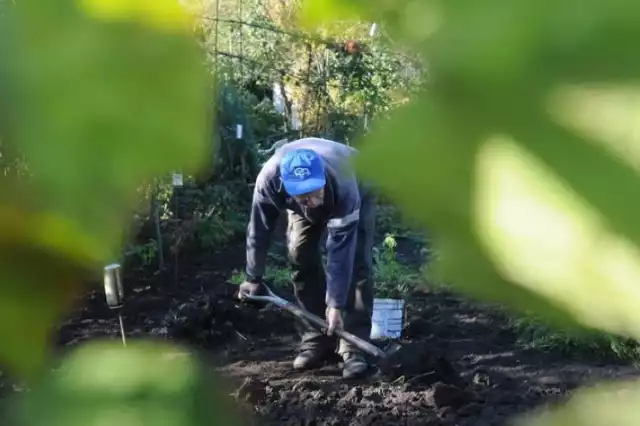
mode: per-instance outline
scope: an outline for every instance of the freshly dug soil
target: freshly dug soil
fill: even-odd
[[[242,244],[204,257],[201,262],[192,256],[180,260],[178,281],[174,279],[174,270],[160,275],[149,268],[128,268],[125,281],[128,291],[128,301],[122,312],[129,338],[148,336],[171,339],[191,345],[211,355],[213,369],[228,378],[238,406],[245,407],[255,425],[502,425],[514,414],[523,413],[541,404],[559,402],[576,387],[594,380],[635,375],[636,371],[631,367],[568,359],[557,354],[525,350],[516,345],[516,337],[509,329],[501,316],[455,295],[430,291],[418,292],[408,297],[408,320],[395,361],[387,370],[374,372],[367,378],[349,382],[342,380],[339,358],[317,370],[301,373],[292,371],[291,364],[295,354],[297,340],[292,317],[273,308],[240,303],[234,296],[236,289],[227,282],[234,267],[241,267],[244,257]],[[107,308],[101,286],[97,284],[94,291],[78,302],[78,309],[60,329],[59,344],[69,347],[90,338],[107,335],[117,339],[119,330],[116,314]]]

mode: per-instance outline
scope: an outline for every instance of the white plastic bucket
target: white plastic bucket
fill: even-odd
[[[370,337],[373,341],[387,338],[396,339],[400,337],[404,326],[405,310],[405,301],[401,299],[383,299],[375,298],[372,319],[372,325]]]

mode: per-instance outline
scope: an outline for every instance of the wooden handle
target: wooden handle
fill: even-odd
[[[290,302],[284,300],[284,303],[279,303],[279,306],[288,311],[299,318],[308,323],[313,327],[320,330],[325,334],[329,324],[322,318],[314,314],[309,312]],[[339,329],[334,331],[336,335],[371,355],[380,358],[386,358],[386,353],[373,344],[354,335],[344,330]]]

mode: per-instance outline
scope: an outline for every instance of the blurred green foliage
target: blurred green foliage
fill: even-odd
[[[342,17],[377,20],[393,38],[423,55],[435,80],[407,105],[396,110],[363,139],[359,168],[404,208],[404,217],[432,230],[445,280],[474,295],[499,300],[568,325],[586,326],[627,337],[640,339],[640,262],[637,189],[638,151],[633,126],[639,98],[634,83],[639,70],[632,41],[638,30],[640,7],[630,2],[561,0],[555,2],[435,1],[389,3],[358,0],[307,0],[301,17],[306,26]],[[0,361],[20,376],[32,378],[48,366],[47,343],[51,326],[68,307],[83,281],[120,253],[130,217],[139,204],[138,190],[145,182],[176,169],[195,174],[216,154],[227,153],[234,172],[253,173],[255,151],[221,151],[209,138],[211,119],[210,84],[202,50],[193,34],[195,23],[174,0],[139,1],[65,0],[54,2],[0,2],[0,167],[0,250]],[[199,365],[190,358],[167,358],[173,349],[144,344],[123,349],[100,345],[86,347],[66,360],[62,368],[44,376],[16,407],[15,420],[26,425],[89,423],[91,417],[131,424],[149,423],[170,425],[231,424],[232,420],[212,411],[221,399],[207,391]],[[627,391],[587,391],[566,407],[532,420],[527,424],[636,424],[640,414],[633,406],[638,394],[635,383]],[[370,107],[373,101],[386,113],[387,101],[382,89],[396,82],[369,80],[372,59],[384,56],[382,50],[363,62],[328,63],[345,76],[357,76],[368,89],[351,80],[336,112],[354,115],[352,105]],[[262,124],[276,127],[281,124],[275,116]],[[325,92],[318,99],[336,99]]]
[[[11,88],[2,99],[3,110],[2,144],[3,154],[11,164],[18,159],[23,159],[28,171],[19,181],[7,172],[0,180],[0,246],[2,250],[0,320],[0,361],[22,375],[30,375],[43,365],[50,328],[65,310],[85,278],[97,273],[106,262],[118,257],[132,211],[138,206],[137,188],[144,181],[173,169],[198,170],[210,146],[207,139],[209,102],[206,92],[207,76],[198,46],[187,23],[192,19],[171,1],[142,3],[133,8],[127,2],[117,3],[64,1],[48,4],[27,0],[6,7],[2,19],[8,22],[2,50],[3,86]]]
[[[229,408],[225,398],[231,398],[220,393],[220,388],[213,385],[211,374],[193,354],[183,348],[162,343],[138,341],[125,347],[115,346],[109,342],[94,342],[75,350],[52,372],[36,382],[32,391],[25,397],[18,397],[10,412],[12,424],[27,426],[49,425],[54,426],[117,424],[124,426],[153,425],[164,426],[193,426],[232,425],[238,423],[238,413]]]
[[[543,410],[537,410],[532,414],[510,423],[514,426],[565,426],[636,425],[640,416],[640,392],[638,381],[625,381],[614,383],[604,383],[578,392],[566,405]]]
[[[476,296],[498,300],[516,308],[529,310],[566,327],[583,326],[636,339],[640,338],[640,285],[640,239],[637,162],[637,139],[631,129],[637,132],[637,90],[633,87],[640,69],[628,41],[639,33],[640,7],[627,1],[596,1],[516,2],[478,1],[447,2],[434,0],[393,3],[354,0],[306,0],[301,17],[303,24],[312,27],[339,19],[359,18],[378,22],[391,34],[423,55],[434,81],[406,106],[393,111],[389,120],[381,121],[364,141],[358,167],[402,206],[406,217],[432,230],[443,279]],[[639,414],[629,405],[617,405],[617,414],[595,400],[587,407],[578,402],[562,415],[533,424],[637,424]]]
[[[526,307],[609,331],[640,336],[639,313],[634,307],[639,294],[621,268],[631,273],[636,264],[633,249],[640,231],[634,220],[640,205],[633,201],[638,179],[635,170],[613,156],[608,148],[558,123],[560,118],[549,113],[549,101],[562,84],[630,77],[627,60],[614,55],[619,67],[601,65],[602,38],[597,29],[613,27],[610,43],[623,31],[631,31],[629,17],[612,5],[601,4],[606,13],[583,7],[581,17],[591,10],[594,14],[588,25],[576,19],[574,28],[569,14],[562,32],[558,28],[558,12],[574,10],[577,4],[566,1],[551,9],[532,2],[517,2],[506,8],[487,2],[475,6],[426,1],[392,11],[370,7],[358,2],[309,1],[303,17],[315,19],[343,15],[345,8],[363,17],[382,19],[387,29],[409,42],[418,41],[437,81],[405,107],[393,111],[391,119],[380,123],[364,144],[360,164],[362,172],[374,180],[406,209],[406,215],[435,231],[451,280],[475,293],[499,298],[517,306]],[[411,10],[439,20],[437,28],[427,35],[403,20]],[[543,60],[563,48],[566,52],[565,66]],[[586,74],[571,63],[594,59]],[[478,278],[493,285],[476,287]],[[388,140],[399,140],[391,151]],[[507,24],[494,25],[499,16]],[[618,50],[607,51],[606,58]],[[619,18],[620,26],[611,24]]]
[[[102,423],[147,424],[174,426],[236,423],[217,390],[210,388],[201,363],[178,348],[138,341],[125,348],[106,343],[87,344],[64,358],[61,366],[50,373],[50,342],[54,328],[88,279],[95,279],[104,264],[120,258],[129,234],[131,217],[153,203],[167,219],[180,220],[179,211],[195,213],[187,220],[206,247],[218,245],[236,229],[236,217],[227,214],[247,190],[246,183],[255,174],[263,155],[258,150],[270,146],[261,139],[284,126],[285,118],[253,93],[231,89],[236,80],[217,72],[213,79],[204,59],[207,53],[193,31],[200,24],[175,0],[139,1],[65,0],[48,5],[28,0],[0,3],[0,171],[0,249],[0,278],[2,282],[0,309],[0,362],[16,377],[29,379],[30,392],[14,397],[11,423],[25,426],[42,424],[65,425]],[[338,112],[356,121],[358,106],[384,110],[390,102],[385,92],[402,86],[393,73],[399,62],[390,56],[374,71],[370,55],[368,61],[336,60],[323,69],[324,79],[306,82],[321,87],[329,74],[346,77],[347,85],[341,98],[322,113],[333,120]],[[175,211],[164,177],[178,169],[190,178],[204,172],[199,181],[187,187]],[[162,248],[152,239],[147,246],[134,246],[133,252],[149,263]],[[232,181],[246,188],[233,191],[208,185],[206,179]],[[244,125],[244,139],[235,140],[235,124]],[[217,106],[211,102],[212,91],[220,96]],[[216,131],[211,133],[212,117],[216,117]],[[273,58],[263,54],[263,63],[273,62]],[[389,53],[373,51],[382,59]],[[349,112],[341,111],[357,100]]]
[[[53,327],[67,311],[87,278],[96,278],[105,263],[119,259],[132,213],[140,207],[140,188],[150,181],[173,170],[198,172],[211,156],[209,79],[201,49],[193,35],[193,19],[173,0],[145,2],[63,1],[47,4],[29,0],[3,4],[0,67],[0,145],[2,149],[0,187],[3,196],[0,202],[0,279],[2,283],[0,300],[0,362],[16,377],[29,380],[30,392],[14,396],[9,411],[11,425],[71,425],[107,423],[183,426],[237,423],[219,390],[211,386],[207,371],[195,357],[180,348],[152,342],[135,342],[125,348],[111,343],[90,343],[70,354],[51,372],[50,340]]]

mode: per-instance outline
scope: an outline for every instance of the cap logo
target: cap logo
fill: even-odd
[[[304,179],[312,174],[311,173],[309,169],[310,168],[302,167],[297,167],[293,170],[293,174],[300,179]]]
[[[299,158],[307,165],[311,165],[312,162],[315,156],[313,154],[306,152],[302,152],[300,153],[299,154]]]

